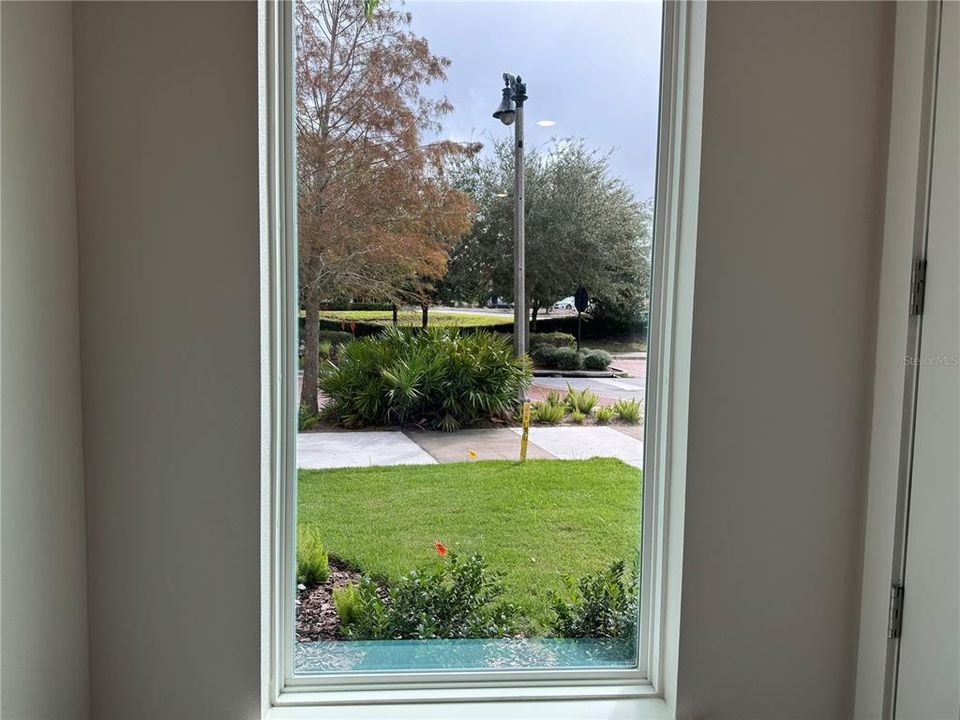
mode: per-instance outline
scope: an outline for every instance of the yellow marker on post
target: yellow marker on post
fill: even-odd
[[[527,454],[531,404],[529,401],[524,401],[522,408],[522,431],[520,453],[520,462],[525,462]]]

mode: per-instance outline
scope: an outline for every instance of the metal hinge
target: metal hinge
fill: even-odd
[[[927,265],[927,261],[923,259],[918,259],[914,263],[911,275],[909,313],[912,316],[919,315],[923,312],[925,289],[925,278]]]
[[[901,635],[903,610],[904,586],[900,585],[892,585],[890,591],[890,596],[888,616],[888,630],[887,635],[889,639],[899,638]]]

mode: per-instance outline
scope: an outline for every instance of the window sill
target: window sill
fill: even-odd
[[[453,716],[461,720],[488,720],[492,717],[502,720],[537,718],[557,720],[673,720],[674,716],[661,697],[607,699],[486,701],[474,702],[424,702],[397,704],[367,703],[369,704],[284,707],[274,707],[269,710],[264,720],[363,720],[447,720]]]

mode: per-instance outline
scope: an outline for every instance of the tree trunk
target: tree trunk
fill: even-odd
[[[313,416],[319,414],[318,393],[319,358],[319,321],[320,303],[318,293],[308,293],[305,304],[305,317],[303,342],[304,346],[304,356],[300,406],[302,414]]]
[[[532,313],[530,333],[537,333],[537,319],[538,313],[540,309],[539,305],[535,304],[531,306]]]
[[[421,326],[423,330],[426,330],[428,326],[428,320],[429,304],[421,304],[422,314],[422,324]]]

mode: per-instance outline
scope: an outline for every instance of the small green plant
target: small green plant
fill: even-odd
[[[568,383],[567,388],[567,393],[564,401],[571,411],[589,415],[599,399],[598,395],[586,388],[579,391],[575,389]]]
[[[545,397],[544,402],[549,405],[560,406],[565,405],[565,398],[558,391],[550,390]]]
[[[556,356],[557,367],[562,370],[576,370],[581,367],[582,357],[577,351],[570,347],[562,347],[557,349]]]
[[[558,635],[567,638],[631,638],[636,631],[638,604],[638,562],[634,563],[632,571],[627,573],[624,561],[620,560],[613,563],[607,568],[577,580],[571,576],[564,577],[564,592],[551,591],[550,598],[555,617],[552,630]]]
[[[299,431],[308,431],[313,429],[320,423],[320,416],[310,413],[302,405],[299,410],[298,423]]]
[[[615,417],[615,409],[611,406],[602,406],[596,408],[594,414],[597,424],[607,424]]]
[[[340,605],[336,603],[344,634],[353,640],[388,639],[488,638],[503,637],[516,632],[517,610],[512,606],[498,601],[503,591],[500,576],[489,571],[483,558],[478,553],[462,559],[450,552],[447,557],[435,566],[415,569],[401,578],[385,595],[372,580],[364,577],[350,599],[344,598],[343,614]]]
[[[590,350],[585,352],[583,360],[583,365],[586,369],[602,371],[607,369],[610,365],[612,361],[611,355],[605,351],[601,350]]]
[[[583,424],[587,416],[586,414],[576,410],[570,413],[570,418],[572,422],[579,425]]]
[[[332,596],[336,611],[341,621],[341,627],[345,627],[358,622],[362,614],[363,606],[361,592],[357,584],[353,583],[349,583],[340,587],[333,588]]]
[[[615,413],[624,421],[631,424],[638,424],[642,416],[642,406],[639,400],[628,400],[622,399],[617,401],[613,406]]]
[[[556,424],[562,421],[566,414],[566,409],[564,405],[558,404],[552,404],[546,401],[538,401],[531,404],[531,416],[537,422],[547,424]]]
[[[296,556],[297,562],[297,582],[308,586],[317,585],[325,581],[329,575],[328,556],[324,548],[319,532],[315,527],[298,527]]]
[[[334,605],[340,621],[340,633],[350,639],[375,639],[387,637],[388,627],[387,606],[383,598],[387,593],[375,582],[367,576],[362,576],[357,583],[351,583],[344,587],[335,589],[333,593]]]

